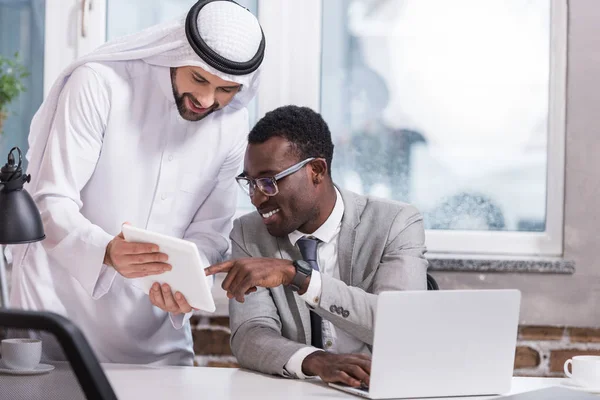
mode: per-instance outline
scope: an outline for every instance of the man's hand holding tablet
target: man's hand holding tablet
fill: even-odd
[[[180,292],[173,293],[169,285],[165,283],[161,285],[159,283],[155,282],[152,287],[149,294],[151,302],[153,305],[165,311],[175,315],[183,313],[187,313],[198,309],[191,306]]]
[[[200,309],[210,312],[214,312],[216,307],[210,289],[212,285],[212,278],[206,276],[204,270],[209,264],[205,256],[199,252],[197,246],[189,241],[134,227],[127,223],[122,226],[122,232],[107,247],[107,255],[106,259],[122,276],[132,279],[132,284],[148,294],[153,305],[172,314],[186,313]]]
[[[159,252],[159,246],[152,243],[129,242],[125,240],[123,232],[112,239],[107,246],[104,259],[104,264],[113,268],[125,278],[137,278],[152,275],[161,274],[172,269],[171,265],[167,263],[168,259],[167,254]],[[125,225],[130,225],[126,221]]]
[[[168,259],[167,254],[159,252],[159,246],[151,243],[129,242],[125,240],[123,231],[108,244],[105,255],[104,264],[112,267],[125,278],[137,278],[154,275],[161,274],[172,269],[172,266],[167,263]],[[156,281],[152,286],[149,295],[152,304],[162,309],[175,315],[192,311],[193,309],[180,292],[173,294],[169,285],[165,283],[161,285]]]

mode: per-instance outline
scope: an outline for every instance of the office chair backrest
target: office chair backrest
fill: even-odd
[[[429,274],[427,274],[427,290],[439,290],[439,287],[435,279]]]

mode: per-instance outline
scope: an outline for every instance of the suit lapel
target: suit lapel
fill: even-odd
[[[353,277],[353,268],[357,249],[355,245],[357,231],[357,227],[360,222],[360,216],[366,204],[366,199],[351,192],[343,190],[338,187],[344,203],[344,212],[340,229],[338,248],[338,261],[341,280],[348,285],[352,285]],[[310,319],[310,311],[305,301],[300,298],[297,293],[285,288],[283,288],[287,300],[294,319],[297,325],[302,325],[305,337],[305,342],[311,344]],[[276,238],[279,251],[280,258],[284,259],[295,260],[302,259],[302,255],[297,247],[293,246],[287,237]]]
[[[301,325],[304,332],[305,339],[305,343],[310,344],[311,342],[311,335],[310,312],[306,302],[300,298],[298,294],[287,288],[283,288],[287,300],[294,319],[297,325]],[[297,247],[293,246],[287,237],[282,238],[276,238],[279,249],[281,259],[296,260],[302,259],[302,255]]]
[[[363,197],[355,195],[351,192],[338,188],[342,197],[344,204],[344,213],[340,230],[338,248],[338,261],[341,280],[348,285],[352,285],[353,281],[353,274],[354,262],[356,258],[356,244],[357,227],[360,222],[360,216],[365,206],[366,202]]]

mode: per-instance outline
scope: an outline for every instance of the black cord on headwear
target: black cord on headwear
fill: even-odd
[[[261,32],[262,38],[257,52],[251,60],[244,62],[238,62],[229,60],[215,52],[205,43],[200,34],[197,24],[199,13],[204,6],[214,1],[228,1],[246,9],[234,1],[230,0],[200,0],[190,10],[187,15],[185,26],[185,31],[188,41],[192,48],[199,57],[208,64],[222,72],[234,75],[246,75],[256,70],[261,64],[264,58],[265,44],[265,38],[261,27]]]

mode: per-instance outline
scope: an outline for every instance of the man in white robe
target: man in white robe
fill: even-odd
[[[51,311],[68,317],[81,328],[101,362],[192,365],[194,357],[189,319],[191,309],[185,300],[178,301],[169,289],[151,296],[131,285],[131,278],[160,273],[170,268],[163,255],[150,245],[138,246],[124,241],[120,232],[125,220],[133,225],[194,242],[211,263],[220,262],[229,250],[228,236],[237,201],[236,175],[243,159],[249,122],[246,106],[256,93],[265,42],[259,23],[249,11],[230,0],[199,1],[185,17],[108,43],[69,66],[59,78],[33,119],[29,138],[28,169],[33,179],[27,187],[41,212],[46,238],[41,242],[14,247],[11,306],[17,308]]]

